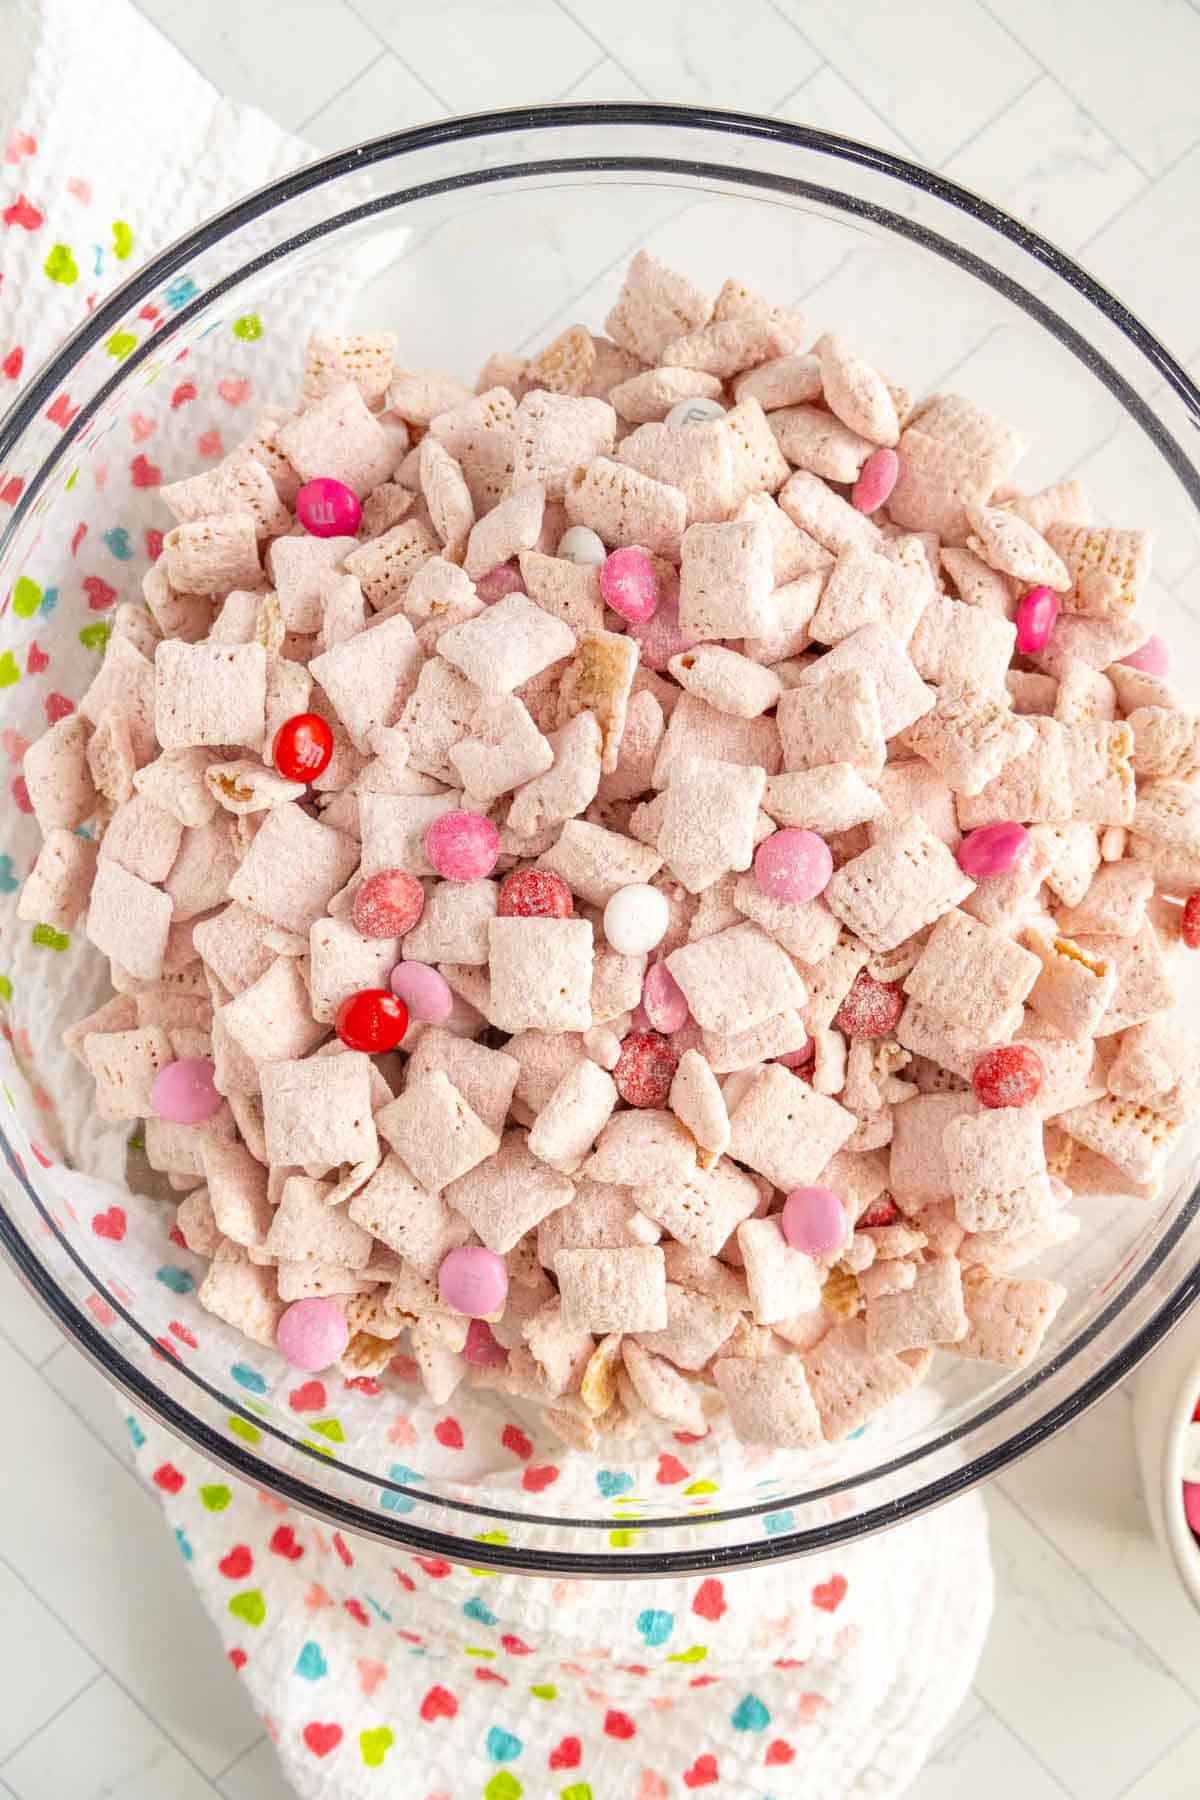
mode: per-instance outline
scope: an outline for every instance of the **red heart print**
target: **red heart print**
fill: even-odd
[[[485,1667],[478,1667],[473,1671],[476,1681],[496,1683],[503,1685],[509,1685],[507,1678],[497,1672]]]
[[[578,1766],[581,1760],[581,1740],[575,1736],[566,1736],[550,1752],[548,1761],[551,1770],[572,1769]]]
[[[169,1241],[176,1247],[185,1250],[189,1248],[181,1232],[177,1226],[172,1226],[168,1234]]]
[[[722,1583],[714,1578],[708,1578],[702,1582],[692,1602],[693,1612],[711,1622],[717,1622],[727,1609]]]
[[[344,1380],[343,1386],[346,1391],[358,1392],[370,1397],[378,1396],[382,1391],[381,1385],[374,1377],[366,1376],[358,1376]]]
[[[54,1166],[54,1161],[43,1152],[36,1143],[31,1142],[30,1147],[36,1162],[43,1168],[50,1168]]]
[[[116,589],[98,576],[90,575],[83,578],[82,586],[88,597],[89,610],[104,611],[110,609],[117,598]]]
[[[364,1608],[358,1600],[353,1598],[343,1601],[344,1610],[359,1624],[364,1628],[368,1626],[370,1621]]]
[[[432,1722],[440,1718],[454,1719],[458,1710],[458,1702],[454,1695],[443,1687],[436,1685],[425,1694],[420,1706],[420,1716],[426,1722]]]
[[[40,674],[48,667],[50,658],[34,640],[29,647],[26,658],[26,672],[32,675]]]
[[[777,1766],[791,1763],[795,1757],[796,1753],[793,1747],[784,1740],[776,1739],[769,1744],[765,1756],[765,1762],[767,1766]]]
[[[81,522],[77,526],[71,538],[70,551],[72,556],[76,555],[79,547],[86,535],[88,528],[86,522]]]
[[[835,1612],[846,1595],[848,1585],[844,1577],[836,1573],[829,1581],[814,1586],[811,1597],[813,1605],[820,1609],[829,1613]]]
[[[198,455],[208,458],[220,457],[224,450],[223,442],[219,431],[214,429],[201,434],[196,438],[196,447]]]
[[[531,1648],[519,1637],[513,1634],[502,1634],[501,1643],[504,1649],[513,1655],[524,1656],[532,1653]]]
[[[0,502],[10,505],[15,505],[24,489],[24,479],[19,477],[12,477],[0,486]]]
[[[72,422],[80,410],[78,406],[72,407],[68,395],[64,393],[58,396],[47,410],[46,417],[52,422],[64,429]]]
[[[360,1659],[357,1663],[360,1687],[364,1697],[370,1698],[387,1675],[387,1665],[380,1661],[371,1659]]]
[[[23,157],[35,155],[38,147],[36,138],[19,128],[14,128],[9,137],[4,151],[4,163],[9,164],[17,164]]]
[[[218,1563],[219,1571],[230,1580],[240,1580],[249,1574],[253,1566],[253,1557],[248,1545],[236,1545]]]
[[[147,441],[152,437],[157,429],[157,423],[152,419],[139,413],[133,413],[130,420],[131,430],[135,442],[140,443]]]
[[[410,1576],[394,1568],[393,1573],[398,1582],[405,1591],[411,1593],[416,1592],[416,1585]]]
[[[23,365],[24,357],[23,347],[18,346],[9,352],[0,366],[0,370],[8,380],[15,381],[19,379]]]
[[[290,1393],[289,1404],[293,1410],[300,1412],[322,1410],[326,1404],[326,1389],[320,1381],[314,1380],[305,1383]]]
[[[127,1222],[124,1210],[114,1204],[104,1212],[94,1215],[92,1221],[93,1232],[99,1237],[119,1243],[125,1235]]]
[[[663,1453],[659,1457],[656,1479],[659,1484],[668,1485],[677,1483],[687,1478],[689,1472],[673,1454]]]
[[[433,1579],[443,1579],[451,1573],[451,1564],[440,1559],[434,1559],[415,1556],[414,1560],[421,1569]]]
[[[217,384],[217,394],[229,405],[235,408],[243,404],[250,394],[251,382],[245,378],[223,380]]]
[[[139,453],[130,462],[130,474],[133,485],[138,488],[148,488],[161,486],[162,477],[161,469],[149,461],[144,454]]]
[[[198,1349],[198,1341],[188,1328],[178,1321],[170,1321],[169,1328],[172,1335],[188,1347],[194,1350]]]
[[[558,1480],[560,1470],[551,1464],[526,1468],[521,1479],[524,1490],[536,1493],[544,1490]]]
[[[501,1435],[501,1442],[504,1447],[523,1460],[532,1455],[533,1445],[531,1439],[517,1426],[510,1423],[504,1429]]]
[[[305,1726],[302,1734],[305,1745],[317,1758],[323,1758],[335,1749],[342,1740],[343,1732],[339,1725],[331,1723],[327,1724],[312,1722]]]
[[[698,1758],[691,1768],[684,1773],[683,1779],[686,1786],[693,1789],[714,1784],[719,1778],[718,1762],[712,1755],[706,1753]]]
[[[11,228],[17,226],[31,232],[39,228],[44,223],[44,216],[22,193],[12,205],[4,209],[0,216],[5,226]]]
[[[341,1534],[335,1531],[332,1536],[332,1541],[334,1549],[344,1566],[351,1568],[354,1564],[354,1558]]]
[[[235,1648],[230,1650],[228,1654],[229,1660],[235,1670],[239,1671],[245,1666],[247,1659],[245,1651],[239,1648]]]
[[[173,410],[177,410],[181,406],[195,399],[197,394],[197,390],[194,384],[188,380],[179,384],[172,393],[170,403]]]
[[[185,1484],[185,1479],[182,1473],[167,1461],[153,1472],[153,1483],[163,1491],[173,1495],[179,1493]]]
[[[609,1710],[606,1714],[603,1728],[606,1735],[621,1740],[630,1740],[636,1733],[636,1728],[632,1720],[623,1712],[616,1710]]]
[[[162,315],[152,303],[147,303],[139,309],[138,317],[150,322],[155,326],[161,321]]]
[[[276,1529],[269,1542],[271,1552],[290,1561],[298,1561],[304,1554],[304,1547],[296,1542],[294,1532],[291,1526],[282,1525]]]
[[[49,723],[53,724],[75,712],[74,704],[65,696],[57,692],[53,692],[45,699],[44,708]]]
[[[434,1434],[438,1442],[445,1447],[457,1450],[462,1448],[464,1443],[463,1433],[457,1420],[451,1417],[439,1420],[434,1429]]]

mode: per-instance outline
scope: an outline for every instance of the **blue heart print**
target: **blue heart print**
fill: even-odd
[[[312,1641],[307,1641],[302,1647],[295,1665],[295,1674],[309,1681],[317,1681],[328,1674],[328,1665],[319,1645]]]
[[[596,1485],[601,1495],[606,1498],[615,1498],[631,1490],[634,1485],[634,1477],[628,1472],[603,1469],[596,1473]]]
[[[493,1726],[488,1731],[486,1743],[488,1755],[497,1762],[511,1761],[520,1755],[524,1747],[521,1740],[498,1726]]]
[[[473,1596],[464,1603],[462,1609],[464,1615],[486,1626],[494,1626],[497,1622],[497,1617],[487,1607],[483,1600],[477,1596]]]
[[[191,1292],[195,1284],[193,1276],[187,1271],[176,1266],[169,1265],[159,1268],[156,1272],[156,1279],[178,1296],[182,1296]]]
[[[770,1723],[771,1716],[765,1705],[755,1696],[750,1693],[741,1700],[731,1716],[731,1721],[735,1729],[741,1732],[765,1730]]]
[[[652,1648],[660,1646],[668,1640],[673,1629],[674,1619],[671,1613],[654,1609],[647,1609],[638,1615],[636,1625],[647,1646]]]
[[[20,884],[15,874],[11,857],[6,854],[0,856],[0,892],[10,893],[16,890]]]

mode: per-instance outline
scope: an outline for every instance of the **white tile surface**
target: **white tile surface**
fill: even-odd
[[[1063,1800],[1071,1791],[1060,1784],[1035,1758],[1031,1752],[989,1708],[972,1695],[935,1750],[920,1777],[914,1794],[921,1800],[1008,1800],[1016,1793],[1024,1800]]]
[[[294,1791],[284,1780],[276,1754],[270,1742],[265,1736],[216,1781],[218,1792],[228,1800],[294,1800]]]
[[[38,1364],[62,1344],[62,1337],[55,1325],[29,1293],[7,1262],[0,1258],[0,1330],[31,1363]]]
[[[551,98],[580,78],[604,51],[552,0],[440,0],[437,5],[413,5],[410,0],[356,0],[362,16],[444,103],[455,111],[465,113]]]
[[[843,74],[828,64],[823,64],[775,109],[781,117],[845,136],[853,137],[906,157],[912,154],[910,147],[879,113],[852,87]]]
[[[164,1736],[142,1710],[106,1676],[72,1703],[56,1722],[54,1731],[43,1732],[5,1765],[5,1777],[20,1800],[160,1800],[213,1800],[214,1788]]]
[[[736,34],[748,53],[731,55],[730,14],[722,7],[681,0],[606,0],[602,11],[583,0],[563,0],[567,11],[611,47],[626,70],[654,99],[718,106],[734,110],[773,111],[797,80],[816,69],[821,59],[768,0],[738,0]]]
[[[1194,343],[1196,332],[1195,296],[1200,279],[1200,145],[1186,154],[1166,175],[1152,185],[1085,246],[1080,260],[1178,354]]]
[[[313,113],[303,126],[304,137],[324,150],[333,151],[375,136],[408,128],[445,116],[445,107],[393,52],[384,50],[336,96]]]
[[[1200,1728],[1189,1733],[1127,1791],[1122,1800],[1181,1800],[1196,1793],[1200,1763]]]
[[[53,1616],[5,1562],[0,1560],[0,1689],[0,1765],[26,1741],[40,1731],[68,1702],[100,1674],[98,1665]]]

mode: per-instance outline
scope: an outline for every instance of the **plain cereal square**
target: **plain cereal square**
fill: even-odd
[[[948,1348],[960,1356],[1015,1366],[1025,1366],[1035,1358],[1052,1321],[1066,1298],[1066,1289],[1054,1282],[1038,1279],[1017,1279],[990,1275],[980,1269],[971,1269],[963,1281],[963,1298],[969,1326],[967,1334]]]
[[[575,633],[562,620],[557,619],[522,594],[508,594],[474,618],[452,628],[439,638],[438,651],[485,694],[509,693],[557,661],[575,652]]]
[[[838,1441],[850,1435],[884,1407],[917,1384],[921,1372],[898,1356],[890,1354],[874,1355],[867,1346],[865,1324],[856,1319],[835,1327],[802,1357],[811,1393],[820,1417],[823,1434],[827,1441]]]
[[[271,809],[229,884],[229,898],[291,931],[304,934],[324,914],[331,899],[346,884],[359,862],[359,846],[352,838],[313,819],[296,804],[290,803]]]
[[[199,745],[242,746],[257,750],[261,745],[264,731],[266,699],[266,651],[261,644],[232,645],[163,640],[155,652],[155,732],[165,751]]]
[[[562,1248],[557,1252],[556,1265],[564,1320],[568,1325],[600,1335],[615,1332],[650,1332],[664,1329],[668,1323],[665,1269],[662,1249],[654,1246],[632,1246],[628,1248]]]
[[[736,1239],[742,1255],[752,1314],[757,1324],[768,1325],[820,1307],[821,1302],[821,1282],[816,1265],[812,1257],[792,1247],[784,1236],[778,1215],[763,1218],[751,1218],[737,1226]]]
[[[666,959],[668,969],[685,994],[693,1016],[704,1031],[727,1033],[746,1030],[784,1009],[802,1007],[808,994],[791,958],[758,926],[748,922],[733,926],[671,952]]]
[[[742,1222],[754,1213],[762,1197],[754,1180],[724,1156],[707,1169],[697,1167],[684,1174],[633,1187],[634,1197],[641,1212],[657,1222],[676,1241],[706,1256],[716,1256]]]
[[[500,1030],[585,1031],[593,1024],[590,1001],[593,965],[592,928],[586,920],[504,917],[489,920],[489,953],[491,969],[491,1018]]]
[[[1001,1108],[953,1118],[945,1129],[943,1141],[958,1222],[969,1232],[1002,1230],[1015,1234],[1041,1226],[1053,1205],[1046,1165],[1041,1117],[1031,1108]]]
[[[914,1282],[906,1291],[880,1294],[869,1301],[865,1312],[867,1349],[874,1354],[894,1353],[956,1343],[965,1337],[970,1326],[963,1304],[962,1274],[956,1257],[940,1255],[917,1268]]]
[[[837,869],[824,892],[825,902],[841,921],[877,954],[890,951],[967,898],[976,885],[962,872],[950,850],[917,818],[911,817],[890,836]]]
[[[785,769],[790,772],[807,771],[840,761],[868,775],[877,775],[883,768],[886,750],[877,688],[872,678],[862,668],[846,668],[814,686],[806,683],[782,693],[776,712]]]
[[[784,1192],[816,1181],[832,1157],[844,1146],[859,1124],[855,1115],[829,1097],[821,1095],[778,1063],[765,1066],[730,1111],[730,1155],[762,1174]]]

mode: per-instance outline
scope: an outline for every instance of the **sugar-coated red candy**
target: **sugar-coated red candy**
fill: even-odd
[[[864,515],[873,513],[886,503],[897,481],[900,470],[899,458],[893,449],[881,446],[868,456],[852,489],[851,504]]]
[[[555,872],[531,867],[511,872],[500,885],[497,907],[498,916],[505,917],[571,918],[574,912],[572,892],[565,880]]]
[[[1200,949],[1200,889],[1187,898],[1182,911],[1180,933],[1183,944],[1190,949]]]
[[[338,1008],[335,1021],[336,1034],[348,1048],[369,1054],[381,1054],[395,1049],[406,1033],[408,1026],[408,1012],[404,1002],[386,989],[365,989],[346,998]]]
[[[297,518],[307,532],[318,537],[348,536],[357,532],[362,516],[361,503],[352,489],[337,479],[327,477],[310,480],[297,490],[295,510]]]
[[[665,1106],[679,1060],[679,1054],[674,1045],[656,1031],[632,1032],[624,1039],[618,1060],[612,1072],[613,1080],[621,1097],[630,1105],[641,1108],[660,1108]]]
[[[1043,1084],[1045,1071],[1041,1059],[1031,1047],[1024,1045],[1007,1045],[984,1052],[975,1063],[972,1073],[972,1084],[975,1094],[984,1106],[991,1109],[1026,1106],[1035,1099]]]
[[[896,1223],[901,1217],[899,1208],[891,1194],[885,1191],[878,1199],[865,1209],[856,1221],[856,1228],[885,1227]]]
[[[1053,632],[1059,609],[1059,595],[1048,586],[1039,586],[1030,590],[1019,603],[1015,616],[1016,630],[1016,650],[1023,654],[1034,654],[1045,648]]]
[[[513,558],[492,568],[479,577],[475,584],[478,597],[488,605],[513,593],[525,594],[526,590],[517,559]]]
[[[853,985],[834,1017],[833,1026],[851,1039],[873,1039],[886,1036],[894,1030],[904,1009],[904,999],[899,985],[880,983],[863,969],[856,977]]]
[[[498,829],[491,820],[476,812],[457,810],[440,815],[430,823],[424,839],[425,854],[439,875],[450,880],[469,882],[485,878],[490,875],[499,857],[500,842]]]
[[[334,742],[332,729],[326,720],[313,712],[293,716],[281,725],[275,736],[272,752],[276,770],[288,780],[309,783],[326,770],[332,756]]]
[[[360,937],[371,938],[403,937],[417,922],[425,908],[425,890],[415,876],[408,873],[407,869],[377,869],[373,875],[368,875],[355,896],[349,919]]]
[[[659,604],[659,584],[653,565],[646,553],[631,546],[612,550],[600,569],[599,582],[602,599],[609,608],[628,621],[645,622],[653,616]]]

